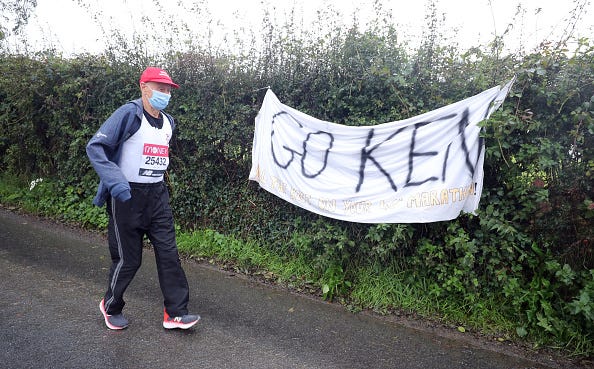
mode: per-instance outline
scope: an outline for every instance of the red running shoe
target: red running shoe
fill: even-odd
[[[200,319],[200,315],[185,315],[177,317],[170,317],[165,308],[164,311],[163,327],[167,329],[188,329],[195,325]]]
[[[115,330],[120,330],[126,328],[129,324],[127,319],[122,314],[110,315],[106,312],[104,304],[104,299],[102,299],[100,303],[100,310],[104,317],[106,326],[110,329]]]

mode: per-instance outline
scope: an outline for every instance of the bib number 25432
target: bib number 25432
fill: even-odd
[[[142,161],[140,167],[139,176],[155,177],[162,176],[165,172],[169,163],[168,146],[144,143]]]

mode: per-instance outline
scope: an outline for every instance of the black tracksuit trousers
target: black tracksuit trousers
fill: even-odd
[[[168,190],[164,182],[150,184],[131,183],[131,199],[125,202],[121,202],[112,197],[107,199],[107,211],[109,216],[108,233],[108,241],[112,264],[110,270],[108,288],[104,298],[106,312],[111,315],[120,314],[125,304],[123,294],[141,265],[144,235],[148,237],[154,249],[159,281],[164,300],[164,306],[168,314],[173,317],[188,314],[187,306],[189,298],[189,289],[186,276],[182,268],[177,248],[172,211],[169,202],[169,195]]]

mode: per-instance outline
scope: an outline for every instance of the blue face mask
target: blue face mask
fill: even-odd
[[[150,89],[152,90],[152,95],[149,99],[149,103],[156,109],[159,110],[163,110],[167,106],[171,96],[168,94],[158,91]]]

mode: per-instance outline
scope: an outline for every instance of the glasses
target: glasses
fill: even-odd
[[[158,85],[156,89],[151,88],[147,83],[142,83],[142,86],[145,87],[149,88],[152,91],[157,91],[171,95],[171,90],[172,90],[171,86],[166,84],[160,83],[158,83]]]

